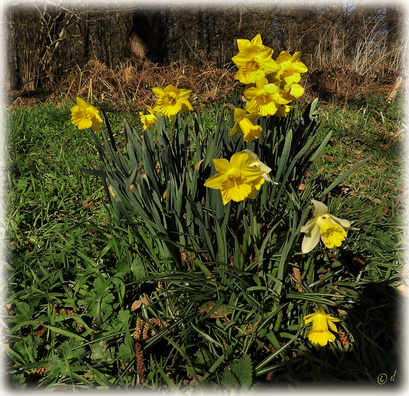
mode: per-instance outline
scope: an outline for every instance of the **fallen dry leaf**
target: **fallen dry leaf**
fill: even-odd
[[[149,305],[150,303],[148,299],[147,298],[146,294],[144,294],[144,298],[140,300],[135,301],[132,305],[131,307],[131,311],[134,311],[139,308],[143,304]]]
[[[233,111],[234,111],[236,107],[232,104],[230,103],[226,103],[225,106],[229,108]]]

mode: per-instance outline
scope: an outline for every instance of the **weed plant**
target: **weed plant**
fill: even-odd
[[[4,264],[3,347],[5,351],[7,379],[18,388],[30,386],[43,390],[141,388],[148,386],[157,391],[220,391],[260,389],[272,383],[301,388],[315,384],[361,384],[379,386],[380,375],[385,374],[390,384],[402,383],[402,303],[397,287],[402,287],[403,251],[406,230],[401,220],[402,203],[400,171],[402,157],[394,142],[398,113],[396,105],[388,106],[381,99],[368,103],[366,114],[351,106],[318,109],[316,101],[304,109],[297,109],[285,119],[260,120],[266,135],[250,146],[272,169],[271,175],[277,183],[264,186],[257,200],[223,205],[219,191],[204,189],[203,182],[214,173],[212,159],[225,158],[245,147],[241,137],[227,138],[234,121],[230,107],[211,107],[171,122],[163,119],[143,133],[135,114],[115,112],[101,104],[105,119],[99,136],[75,128],[70,122],[70,103],[13,109],[8,116],[7,157],[6,246]],[[358,231],[351,231],[336,253],[319,245],[309,254],[302,254],[300,228],[311,216],[307,206],[311,198],[325,200],[331,214],[352,221]],[[328,313],[339,318],[336,341],[322,348],[309,342],[301,319],[314,311],[317,303],[325,307]],[[390,151],[382,150],[371,140],[380,138]],[[236,106],[242,105],[233,98],[229,101]]]

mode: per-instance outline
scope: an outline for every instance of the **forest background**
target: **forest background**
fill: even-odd
[[[303,80],[306,91],[305,100],[317,97],[322,100],[341,103],[377,92],[389,94],[397,78],[403,78],[407,45],[405,35],[405,5],[400,2],[310,2],[306,5],[299,2],[260,1],[230,2],[217,6],[202,1],[188,7],[171,1],[143,2],[113,2],[15,1],[4,10],[5,30],[3,47],[6,51],[5,74],[7,102],[11,103],[47,97],[63,92],[66,97],[80,96],[84,98],[108,101],[132,111],[154,101],[151,86],[163,86],[171,84],[191,90],[202,100],[221,100],[233,91],[239,83],[234,80],[235,67],[230,58],[235,55],[237,38],[250,39],[260,33],[264,42],[274,50],[274,58],[282,51],[302,51],[302,60],[310,70]]]

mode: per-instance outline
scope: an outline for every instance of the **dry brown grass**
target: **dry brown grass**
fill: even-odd
[[[343,104],[352,99],[358,99],[367,98],[371,95],[378,93],[387,96],[398,77],[397,73],[393,71],[387,72],[382,75],[377,75],[370,77],[358,73],[346,67],[328,66],[323,68],[311,70],[304,76],[302,82],[306,90],[304,99],[309,101],[317,97],[321,100],[335,104]]]
[[[65,99],[74,99],[78,96],[88,101],[93,100],[101,102],[109,102],[116,107],[132,111],[143,110],[145,105],[153,105],[156,99],[151,88],[156,87],[164,88],[168,85],[173,85],[179,88],[193,90],[190,99],[192,104],[221,103],[233,93],[240,94],[245,86],[234,79],[236,68],[233,63],[228,64],[223,68],[216,67],[215,63],[209,60],[200,52],[193,63],[184,60],[173,63],[167,66],[157,66],[148,61],[138,64],[130,62],[118,65],[113,71],[106,65],[98,61],[89,61],[83,69],[75,68],[61,81],[57,90],[37,95],[30,94],[29,98],[25,97],[24,92],[8,92],[8,104],[21,104],[34,103],[38,100],[55,102],[61,99],[61,91]],[[309,71],[302,76],[301,84],[305,87],[306,93],[300,100],[308,102],[317,97],[321,100],[335,104],[342,104],[351,99],[366,97],[375,93],[380,93],[387,96],[398,76],[396,71],[392,70],[370,77],[366,74],[362,75],[348,67],[342,67],[338,65],[327,64]]]
[[[74,98],[78,96],[88,100],[92,98],[101,101],[109,101],[129,109],[142,108],[146,105],[153,105],[156,100],[151,88],[156,87],[164,88],[168,85],[173,85],[179,88],[192,90],[191,100],[203,102],[209,101],[220,102],[240,84],[234,78],[235,72],[233,63],[223,68],[217,68],[214,63],[209,61],[202,55],[194,64],[189,64],[186,60],[173,63],[168,66],[157,66],[146,60],[142,65],[136,65],[129,62],[119,65],[115,70],[111,70],[105,65],[96,61],[89,61],[83,70],[73,69],[62,84],[67,98]]]

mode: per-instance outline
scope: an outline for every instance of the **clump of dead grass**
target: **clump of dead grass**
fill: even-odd
[[[113,70],[103,63],[96,60],[89,61],[82,69],[75,67],[60,82],[57,89],[45,94],[36,95],[30,94],[27,99],[24,93],[18,92],[8,95],[8,102],[12,105],[36,104],[37,99],[43,101],[58,102],[62,98],[75,100],[76,96],[88,101],[94,100],[108,103],[118,109],[124,109],[128,111],[142,111],[146,105],[152,106],[156,100],[151,88],[156,87],[163,88],[170,84],[180,88],[192,90],[190,100],[192,104],[201,106],[210,103],[222,103],[233,94],[242,95],[244,85],[235,80],[236,66],[232,62],[221,68],[217,66],[215,62],[209,61],[203,53],[199,52],[195,57],[194,61],[181,60],[165,66],[158,66],[147,60],[143,62],[134,62],[130,60],[120,64]],[[377,93],[387,96],[400,74],[392,69],[384,70],[379,74],[358,73],[349,66],[342,65],[332,62],[318,67],[310,68],[308,72],[302,76],[301,84],[305,87],[305,94],[299,99],[303,102],[309,102],[316,98],[324,102],[341,105],[351,100],[364,99]],[[406,90],[406,82],[399,88]]]
[[[72,98],[81,97],[88,100],[95,99],[99,101],[108,101],[116,106],[125,107],[131,110],[141,109],[146,105],[153,105],[156,100],[151,88],[156,87],[164,88],[168,85],[173,85],[179,88],[192,90],[191,100],[194,104],[209,101],[220,102],[240,84],[234,78],[235,73],[234,64],[229,64],[222,68],[217,68],[214,63],[201,56],[198,61],[193,64],[183,60],[171,64],[167,66],[158,66],[148,61],[138,65],[129,62],[119,65],[115,70],[111,70],[105,65],[97,61],[89,61],[82,70],[73,69],[66,79],[62,82],[62,86],[67,86],[66,97]]]
[[[310,101],[317,97],[323,101],[341,105],[351,100],[363,99],[378,93],[387,96],[396,81],[399,77],[398,73],[390,70],[380,75],[374,75],[370,77],[359,73],[348,67],[343,67],[332,65],[328,65],[321,68],[310,69],[303,77],[301,82],[304,86],[306,91],[304,98]]]

